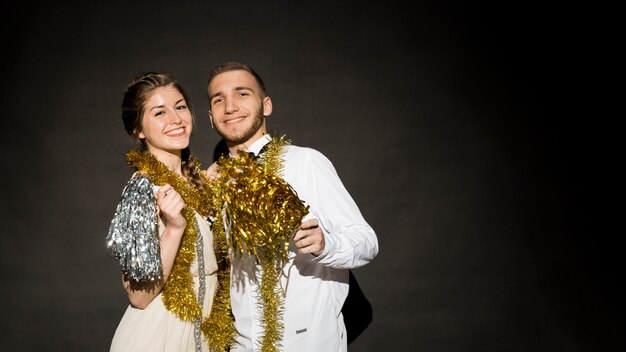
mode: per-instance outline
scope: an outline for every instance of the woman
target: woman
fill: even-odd
[[[121,266],[123,286],[127,293],[130,303],[116,330],[111,346],[111,351],[223,351],[234,336],[229,312],[227,263],[223,263],[225,244],[214,242],[208,220],[210,216],[208,186],[197,161],[190,153],[189,142],[193,127],[193,114],[186,94],[171,75],[163,73],[144,73],[135,78],[125,92],[122,105],[122,118],[127,132],[138,140],[139,147],[128,151],[127,161],[135,170],[120,199],[107,236],[107,247]],[[222,266],[225,270],[218,270],[218,258]]]

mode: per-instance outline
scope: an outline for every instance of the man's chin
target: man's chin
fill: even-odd
[[[255,135],[253,134],[247,133],[221,133],[219,130],[218,132],[223,139],[227,142],[227,144],[233,145],[237,145],[242,144],[246,142]]]
[[[242,144],[248,140],[246,139],[241,136],[226,136],[222,135],[222,137],[226,142],[227,144],[232,145],[237,145]]]

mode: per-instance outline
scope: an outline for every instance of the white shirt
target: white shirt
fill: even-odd
[[[343,185],[330,161],[321,153],[313,149],[288,145],[284,152],[283,177],[308,206],[310,212],[304,219],[317,218],[325,237],[325,249],[318,258],[310,254],[297,254],[292,243],[288,254],[289,260],[283,269],[281,284],[285,297],[283,318],[284,326],[282,346],[284,351],[313,352],[347,351],[346,331],[341,310],[348,293],[348,269],[360,267],[370,262],[378,253],[377,235],[364,219],[355,203]],[[235,319],[235,325],[240,335],[237,339],[238,344],[230,351],[259,351],[262,333],[259,323],[260,312],[257,307],[258,283],[254,275],[255,263],[253,258],[233,259],[231,281],[231,302]],[[248,151],[256,153],[272,138],[266,134],[249,147]]]

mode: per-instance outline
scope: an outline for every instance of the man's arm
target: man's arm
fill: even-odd
[[[345,188],[330,160],[318,151],[307,148],[300,148],[294,162],[296,166],[295,170],[291,170],[295,175],[292,180],[287,180],[297,192],[299,197],[305,201],[310,207],[310,213],[305,219],[301,228],[294,237],[294,241],[299,249],[308,248],[304,253],[310,253],[315,256],[313,260],[323,264],[338,268],[357,268],[370,262],[378,254],[378,243],[376,234],[369,224],[364,219],[358,207]],[[311,217],[317,218],[317,225],[310,221]]]

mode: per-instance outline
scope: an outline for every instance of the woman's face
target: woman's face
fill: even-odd
[[[155,89],[145,103],[141,126],[141,131],[137,134],[138,138],[143,139],[149,151],[155,155],[160,161],[167,154],[171,154],[180,155],[181,150],[185,148],[189,145],[190,137],[192,130],[192,115],[183,96],[176,88],[167,86]]]

